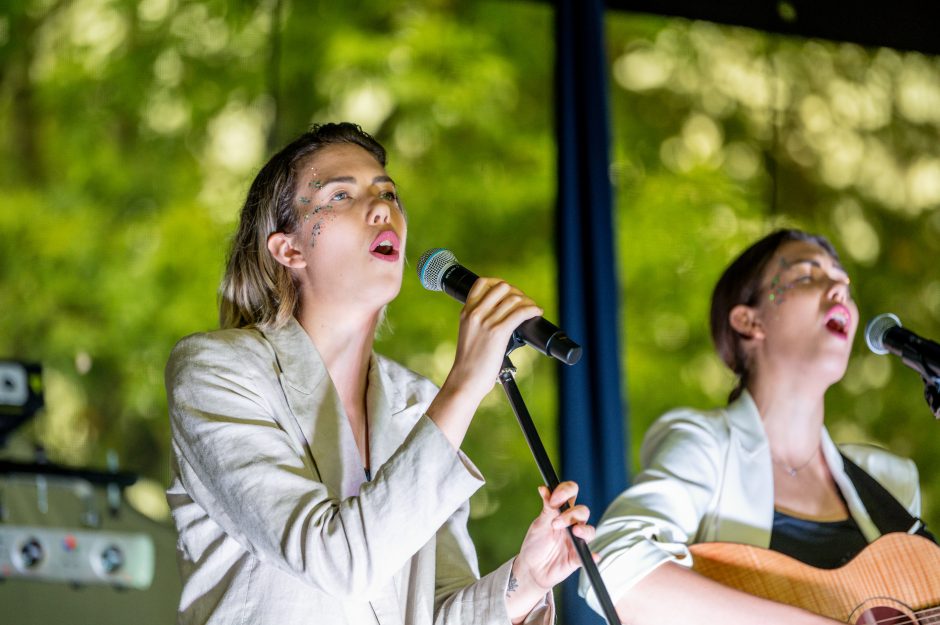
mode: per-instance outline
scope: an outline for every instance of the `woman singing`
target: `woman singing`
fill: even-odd
[[[543,510],[530,526],[517,556],[480,580],[474,548],[466,528],[470,496],[484,483],[480,473],[459,448],[479,402],[494,385],[512,330],[542,311],[519,290],[497,279],[480,278],[470,292],[461,317],[455,363],[441,388],[372,350],[374,335],[387,304],[398,295],[402,280],[407,224],[394,182],[385,171],[386,152],[375,139],[351,123],[317,125],[280,151],[261,170],[248,191],[221,287],[221,330],[187,337],[176,346],[167,365],[166,380],[172,431],[174,478],[167,495],[179,533],[178,554],[183,581],[179,623],[312,624],[549,623],[554,616],[551,588],[580,565],[566,530],[588,540],[594,537],[584,505],[560,513],[559,507],[578,493],[569,481],[551,493],[541,488]]]

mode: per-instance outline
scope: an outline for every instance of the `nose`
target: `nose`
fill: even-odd
[[[380,198],[376,198],[371,203],[367,219],[370,224],[378,224],[389,223],[391,211],[388,200]]]
[[[839,303],[844,303],[851,299],[850,288],[850,281],[848,277],[837,277],[835,278],[829,277],[830,285],[827,295],[830,299]]]

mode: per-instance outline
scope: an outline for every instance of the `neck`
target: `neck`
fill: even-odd
[[[298,320],[313,342],[322,358],[332,381],[346,410],[349,415],[365,413],[365,401],[368,373],[375,331],[382,310],[378,310],[367,314],[357,314],[351,310],[333,310],[322,305],[302,307]]]
[[[803,379],[792,379],[781,376],[757,375],[748,385],[748,390],[755,402],[763,423],[773,457],[790,467],[799,466],[819,450],[824,419],[824,389],[817,388]]]

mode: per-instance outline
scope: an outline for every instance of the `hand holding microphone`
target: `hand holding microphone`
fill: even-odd
[[[471,289],[479,278],[476,274],[459,264],[453,253],[443,248],[434,248],[426,251],[420,258],[417,267],[418,276],[424,288],[434,291],[442,291],[461,302],[466,302]],[[569,365],[575,364],[581,358],[582,348],[555,325],[540,316],[528,320],[518,326],[515,332],[520,339],[544,354],[555,358]]]
[[[481,399],[495,384],[504,359],[506,347],[514,329],[527,320],[538,316],[542,311],[534,301],[517,288],[497,278],[478,278],[467,294],[465,305],[461,312],[456,353],[453,367],[448,378],[452,378],[473,397]]]
[[[459,448],[474,414],[483,398],[495,385],[513,332],[524,322],[538,316],[543,311],[520,290],[499,279],[493,278],[479,278],[475,276],[458,298],[466,304],[461,313],[456,353],[453,366],[435,398],[427,410],[427,414],[438,426],[455,448]],[[423,257],[419,265],[419,274],[426,264]]]

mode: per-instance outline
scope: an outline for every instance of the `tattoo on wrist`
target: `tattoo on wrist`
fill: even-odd
[[[518,581],[515,576],[511,574],[508,582],[506,594],[508,596],[513,592],[517,590],[519,586]]]

